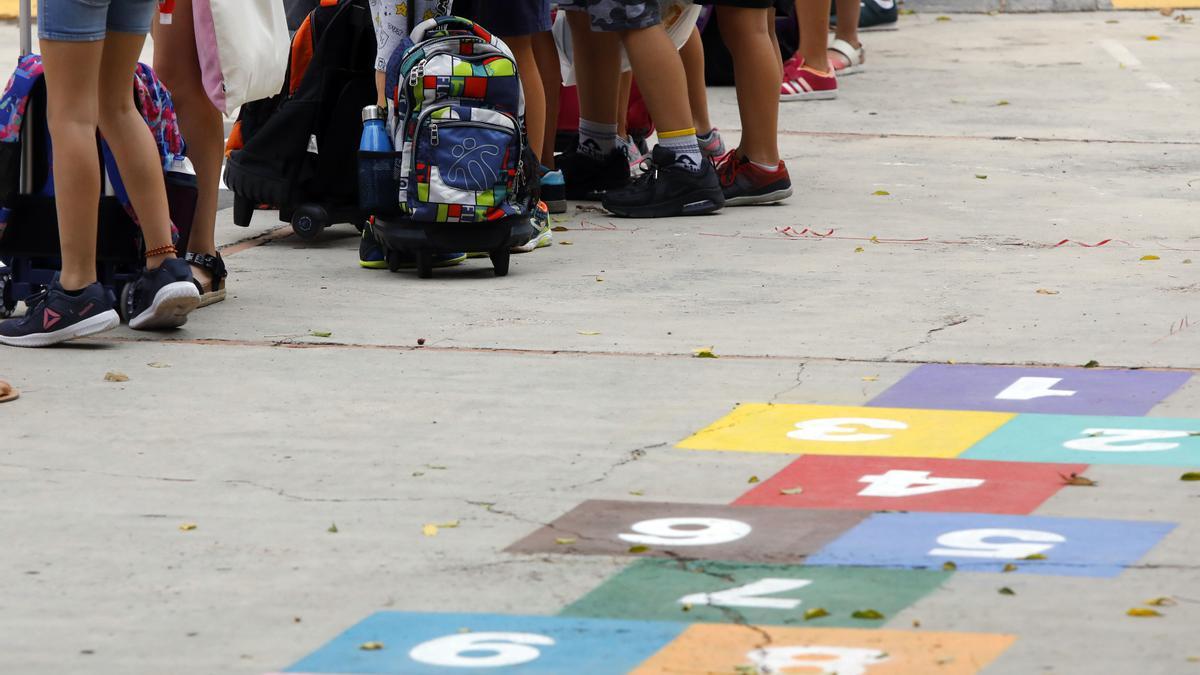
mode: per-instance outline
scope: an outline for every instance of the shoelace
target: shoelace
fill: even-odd
[[[735,181],[737,168],[740,163],[739,159],[736,154],[719,164],[718,178],[721,185],[726,187],[732,185]]]

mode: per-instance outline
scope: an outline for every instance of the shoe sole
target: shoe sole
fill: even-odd
[[[71,340],[101,333],[115,328],[120,325],[120,317],[116,310],[109,310],[83,320],[60,330],[14,337],[0,336],[0,343],[11,346],[24,347],[39,347],[48,346]]]
[[[692,216],[709,214],[720,210],[726,204],[723,195],[719,201],[702,194],[693,195],[653,204],[613,208],[604,203],[604,208],[617,216],[633,218],[651,218]]]
[[[223,287],[216,291],[212,291],[201,294],[199,303],[197,308],[202,308],[226,300],[226,291]]]
[[[829,100],[837,99],[837,91],[814,91],[812,92],[805,92],[790,94],[780,94],[780,100],[785,102],[802,101]]]
[[[150,307],[131,319],[129,323],[130,328],[137,330],[153,330],[179,328],[187,322],[188,314],[199,306],[200,295],[193,282],[178,281],[168,284],[157,291]]]
[[[533,239],[523,245],[512,247],[509,252],[516,253],[528,253],[540,248],[551,246],[553,238],[551,233],[548,231],[540,233]]]
[[[366,269],[387,269],[388,266],[386,260],[382,261],[364,261],[360,260],[360,267]]]
[[[851,66],[836,72],[836,74],[839,78],[862,73],[866,71],[866,67],[862,65]]]
[[[759,195],[746,195],[735,197],[727,197],[725,203],[725,207],[739,206],[772,204],[788,198],[793,195],[793,187],[786,188]]]

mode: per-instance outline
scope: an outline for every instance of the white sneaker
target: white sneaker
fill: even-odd
[[[514,253],[524,253],[531,252],[539,248],[551,246],[553,241],[553,237],[550,225],[548,208],[545,202],[539,201],[530,217],[532,222],[538,233],[525,244],[509,249]]]

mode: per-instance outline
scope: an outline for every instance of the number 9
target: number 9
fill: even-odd
[[[480,632],[447,636],[424,642],[411,649],[408,656],[415,661],[436,666],[478,668],[491,668],[517,665],[536,660],[540,655],[540,650],[530,645],[551,646],[555,644],[554,639],[543,635],[528,633]],[[477,652],[488,652],[483,656],[469,655]]]

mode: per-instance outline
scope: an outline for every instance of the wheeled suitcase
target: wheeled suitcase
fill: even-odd
[[[49,286],[60,266],[58,229],[48,127],[46,123],[46,87],[42,80],[40,57],[32,53],[31,0],[20,0],[20,22],[21,58],[4,94],[7,100],[0,114],[8,116],[0,134],[0,317],[11,316],[17,303]],[[144,265],[142,237],[116,169],[116,163],[103,141],[98,139],[97,151],[104,185],[98,209],[97,274],[115,306],[123,285],[137,277]],[[148,66],[139,65],[134,89],[140,109],[156,136],[164,162],[170,212],[179,240],[186,242],[197,202],[195,175],[187,161],[169,95]]]

